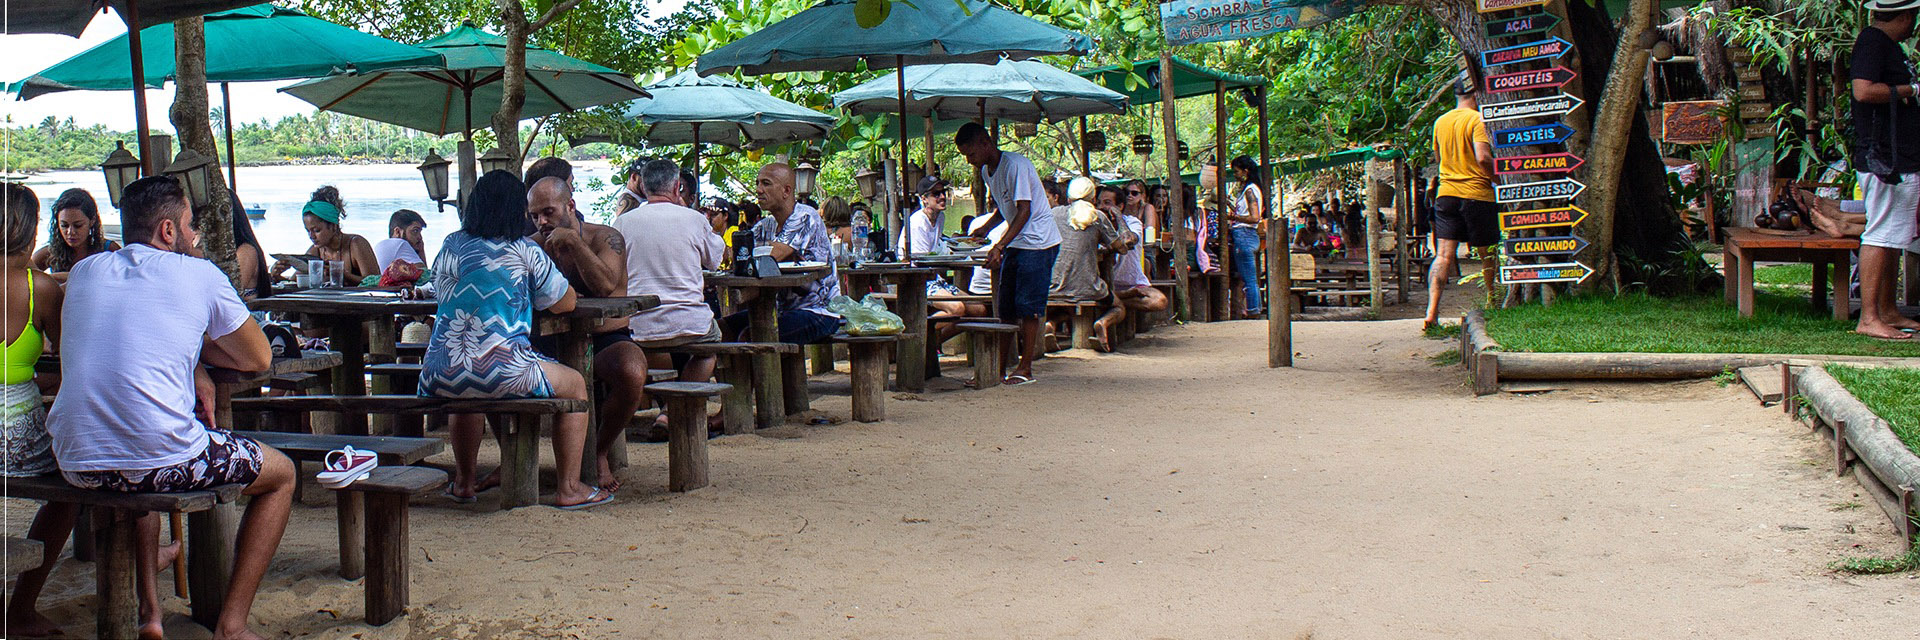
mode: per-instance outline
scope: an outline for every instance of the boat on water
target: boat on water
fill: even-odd
[[[249,219],[256,220],[264,219],[267,210],[263,207],[257,206],[248,206],[244,209],[246,214]]]

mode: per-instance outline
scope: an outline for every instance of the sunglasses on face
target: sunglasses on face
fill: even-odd
[[[1131,197],[1135,197],[1143,195],[1142,191],[1134,190],[1130,190],[1126,193]]]

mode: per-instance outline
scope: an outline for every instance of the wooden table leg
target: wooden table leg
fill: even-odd
[[[751,432],[754,422],[752,372],[751,356],[742,355],[725,355],[718,369],[718,381],[731,385],[731,390],[722,395],[723,433],[727,435],[736,435]]]
[[[394,318],[390,317],[373,318],[367,325],[366,361],[370,363],[391,363],[397,361],[397,334]],[[376,435],[394,435],[396,418],[389,414],[371,415],[369,428],[369,432]],[[369,384],[369,394],[389,394],[396,393],[391,376],[375,376]]]
[[[1851,318],[1851,294],[1850,287],[1851,281],[1849,263],[1850,251],[1838,251],[1830,273],[1833,302],[1833,318],[1838,321],[1845,321]]]
[[[1920,303],[1920,253],[1904,251],[1901,253],[1903,264],[1903,301],[1905,305],[1912,306]],[[1841,268],[1845,268],[1845,262],[1841,262]],[[1843,257],[1848,252],[1842,252]]]
[[[782,378],[781,390],[787,415],[799,414],[810,410],[810,392],[808,388],[809,378],[803,353],[781,354]]]
[[[365,514],[364,503],[365,495],[358,491],[335,491],[337,531],[338,535],[340,564],[338,573],[343,580],[354,580],[362,578],[366,573],[365,549],[366,543],[363,518]]]
[[[1729,304],[1736,304],[1738,288],[1737,277],[1737,258],[1731,242],[1723,243],[1722,261],[1723,285],[1725,301]]]
[[[898,274],[896,281],[897,311],[903,322],[904,329],[895,344],[896,375],[895,386],[903,391],[916,392],[924,391],[928,377],[927,367],[928,331],[927,317],[928,313],[926,287],[927,274],[917,273]]]
[[[1755,282],[1753,261],[1748,256],[1741,256],[1737,266],[1738,288],[1738,297],[1737,306],[1740,317],[1752,317],[1754,313],[1755,301]]]
[[[337,317],[331,322],[329,342],[332,348],[342,355],[342,364],[330,370],[333,393],[341,395],[365,395],[366,331],[367,319],[359,317]],[[338,433],[352,435],[369,435],[367,414],[350,413],[339,414]]]
[[[753,356],[753,387],[756,399],[756,426],[763,429],[777,426],[783,422],[786,414],[782,382],[782,364],[778,353],[760,353]],[[777,300],[771,291],[764,291],[749,303],[750,324],[749,328],[750,340],[754,342],[779,342]]]
[[[189,595],[192,618],[203,625],[213,627],[217,623],[230,582],[240,515],[238,506],[232,503],[216,504],[212,509],[187,514],[188,532],[185,551],[188,559]]]
[[[137,600],[135,588],[136,569],[134,551],[137,540],[133,518],[136,514],[109,508],[94,508],[97,555],[95,559],[96,579],[96,638],[133,638],[137,628]]]
[[[502,508],[508,509],[538,504],[539,436],[543,419],[550,416],[512,414],[491,416],[500,423],[505,435],[501,438]]]
[[[595,388],[592,365],[591,339],[588,322],[570,322],[568,330],[558,336],[558,352],[555,357],[560,363],[573,369],[582,375],[589,398],[588,427],[582,452],[581,480],[591,486],[597,486],[599,476],[597,447],[599,426],[597,411],[598,398],[594,398]]]
[[[1817,258],[1811,261],[1812,275],[1810,280],[1812,292],[1810,298],[1810,303],[1814,311],[1820,311],[1827,302],[1828,284],[1828,264],[1824,258]]]

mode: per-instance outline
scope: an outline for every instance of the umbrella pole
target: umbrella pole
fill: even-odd
[[[890,237],[897,238],[901,232],[899,215],[901,207],[898,203],[904,191],[912,187],[903,184],[905,167],[909,160],[909,140],[906,128],[906,116],[907,104],[904,75],[905,71],[904,56],[896,55],[896,81],[900,135],[899,163],[896,167],[895,188],[887,199],[896,203],[889,206],[887,218]]]
[[[125,19],[128,25],[130,55],[136,123],[137,146],[143,175],[153,175],[158,173],[155,161],[149,157],[148,116],[144,80],[144,65],[139,25],[138,0],[127,0]]]
[[[237,193],[237,167],[235,157],[235,140],[233,132],[232,115],[230,93],[230,83],[222,81],[221,86],[223,105],[223,123],[225,132],[227,152],[229,187],[231,192]]]
[[[700,123],[695,121],[692,125],[693,143],[690,163],[694,181],[691,187],[695,200],[684,205],[690,208],[696,207],[699,200],[700,160],[701,143],[700,138]]]
[[[1079,118],[1080,148],[1080,163],[1082,171],[1082,175],[1091,177],[1090,162],[1090,154],[1091,152],[1087,146],[1087,119],[1085,115]]]
[[[935,175],[934,166],[935,151],[934,150],[934,135],[933,131],[934,119],[930,111],[925,120],[925,126],[923,131],[926,148],[926,162],[924,175],[930,176]],[[909,185],[909,188],[914,188],[918,185]]]
[[[472,86],[469,82],[462,85],[462,109],[465,120],[465,127],[462,141],[458,146],[458,158],[460,174],[460,187],[458,195],[459,206],[463,214],[467,196],[477,182],[477,158],[472,136],[471,106]]]

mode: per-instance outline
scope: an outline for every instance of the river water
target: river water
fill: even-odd
[[[450,206],[443,212],[429,199],[420,173],[413,165],[395,164],[387,165],[342,165],[242,167],[238,169],[238,194],[246,206],[267,208],[265,218],[253,220],[255,234],[267,253],[300,253],[310,245],[299,214],[314,189],[324,185],[336,186],[347,206],[343,229],[375,243],[387,237],[387,220],[395,210],[404,208],[419,212],[427,222],[425,238],[429,261],[437,251],[443,237],[459,228],[458,211]],[[66,188],[87,188],[99,204],[104,224],[119,225],[119,213],[110,205],[102,172],[94,171],[54,171],[35,175],[25,183],[33,189],[46,210]],[[608,163],[600,161],[573,162],[576,205],[592,219],[594,202],[619,189],[614,183],[597,192],[586,189],[593,177],[607,183],[615,172]],[[47,236],[52,214],[45,211],[41,217],[41,237]],[[450,177],[450,188],[458,188],[457,168]]]

